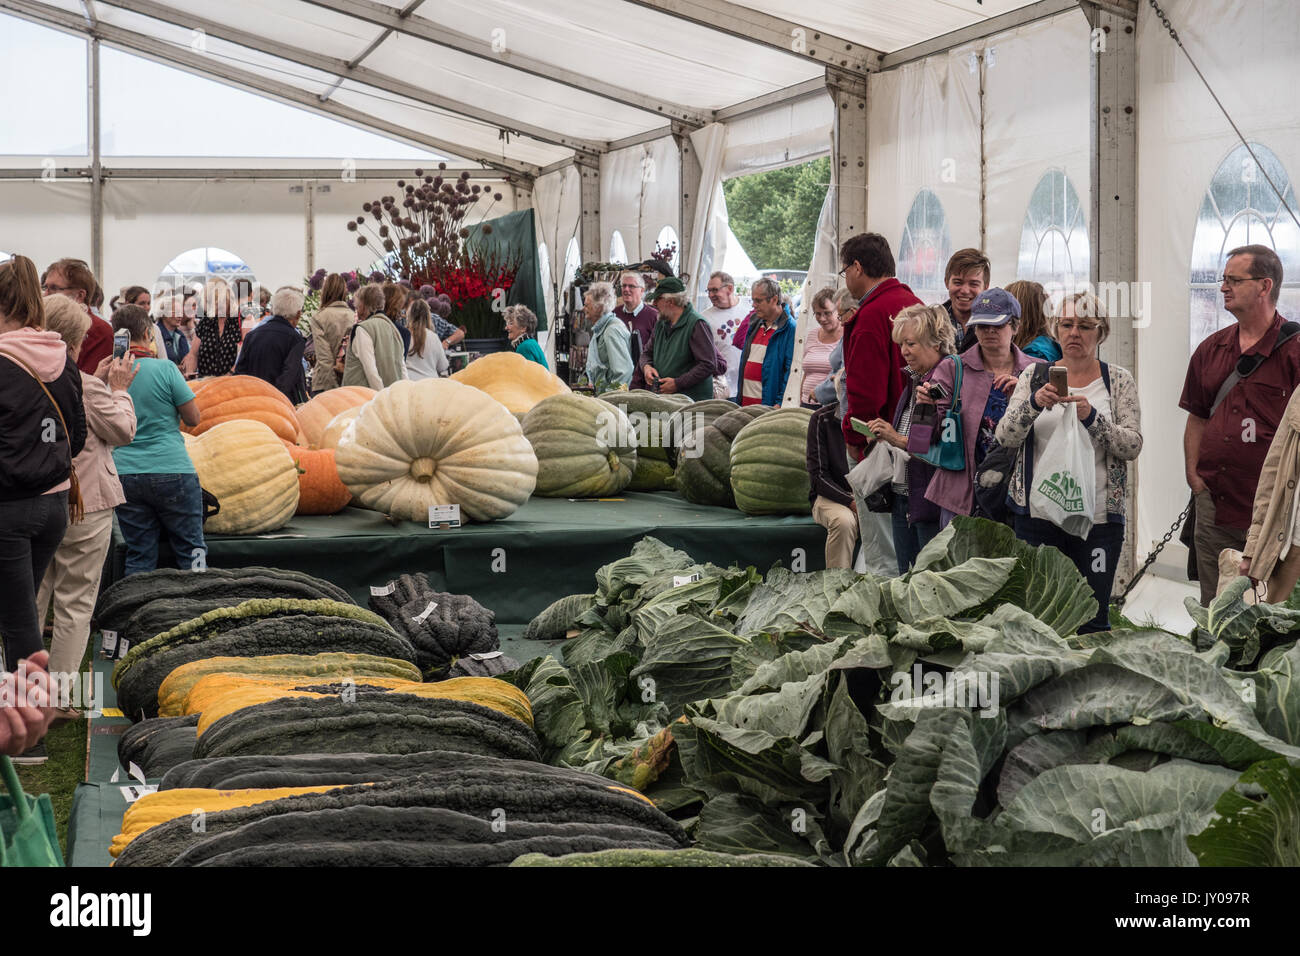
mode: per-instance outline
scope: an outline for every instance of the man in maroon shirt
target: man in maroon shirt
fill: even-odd
[[[89,267],[82,259],[63,258],[50,265],[42,276],[42,290],[45,295],[63,294],[76,301],[91,316],[91,324],[84,339],[77,363],[79,369],[88,374],[93,374],[101,361],[112,353],[113,332],[110,324],[96,315],[90,307],[99,285]],[[102,302],[102,289],[99,293]]]
[[[619,318],[630,331],[640,336],[640,350],[645,351],[649,346],[652,334],[659,317],[658,310],[642,301],[645,293],[645,283],[639,272],[625,271],[620,278],[621,304],[613,310],[614,315]],[[630,384],[633,389],[645,389],[646,387],[639,361]]]
[[[912,305],[922,304],[909,287],[895,279],[895,261],[886,239],[878,234],[866,233],[851,237],[841,248],[842,275],[851,294],[860,299],[858,312],[844,324],[842,343],[846,388],[846,408],[842,424],[851,465],[861,459],[865,443],[865,437],[851,427],[851,419],[856,418],[865,423],[877,418],[891,420],[904,388],[903,361],[899,347],[892,339],[892,318],[901,310]]]
[[[1225,309],[1235,317],[1236,323],[1211,335],[1197,347],[1190,361],[1180,404],[1189,414],[1184,436],[1185,471],[1195,499],[1195,550],[1202,605],[1208,605],[1218,589],[1218,553],[1225,548],[1243,549],[1249,529],[1256,487],[1265,457],[1293,390],[1300,381],[1300,337],[1294,337],[1275,349],[1284,320],[1276,309],[1283,277],[1282,264],[1273,250],[1264,245],[1247,245],[1229,251],[1221,286]],[[1260,363],[1232,387],[1215,408],[1216,398],[1227,377],[1255,362]]]

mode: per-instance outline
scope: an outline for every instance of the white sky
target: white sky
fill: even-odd
[[[438,160],[441,156],[240,90],[101,46],[101,92],[102,152],[104,156],[249,157],[320,159]],[[0,126],[0,155],[31,156],[83,156],[87,154],[87,49],[85,40],[0,14],[0,94],[4,95],[5,117]]]

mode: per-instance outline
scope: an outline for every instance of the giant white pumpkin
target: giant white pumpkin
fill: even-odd
[[[447,379],[396,382],[367,403],[339,440],[335,456],[340,479],[364,506],[402,519],[427,523],[429,506],[458,504],[464,520],[485,521],[507,517],[528,499],[536,484],[539,463],[517,420],[501,404],[478,389]]]

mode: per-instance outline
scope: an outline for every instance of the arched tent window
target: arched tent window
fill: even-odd
[[[1086,223],[1076,190],[1063,169],[1055,168],[1048,170],[1038,182],[1029,200],[1022,232],[1016,278],[1040,282],[1057,303],[1067,291],[1075,291],[1090,280],[1090,247]]]
[[[666,225],[660,231],[656,241],[657,249],[666,249],[673,246],[677,247],[676,252],[669,258],[669,263],[675,274],[680,274],[679,264],[681,260],[682,252],[680,248],[678,235],[672,226]]]
[[[1296,197],[1291,180],[1278,157],[1264,145],[1251,144],[1263,170],[1244,145],[1236,147],[1218,167],[1202,201],[1192,245],[1190,280],[1190,337],[1192,349],[1213,332],[1232,323],[1232,317],[1223,310],[1219,283],[1228,250],[1245,244],[1263,244],[1274,249],[1282,261],[1284,277],[1278,308],[1283,315],[1293,317],[1300,307],[1300,230],[1263,174],[1265,170],[1291,209],[1296,209]]]
[[[944,301],[947,297],[943,276],[945,266],[952,253],[951,242],[945,213],[937,196],[930,189],[922,188],[917,193],[906,220],[900,245],[897,266],[897,278],[909,287],[923,302],[936,303]]]
[[[626,264],[628,260],[625,243],[620,231],[615,230],[611,237],[608,255],[608,262],[617,262]]]
[[[205,283],[212,278],[222,278],[228,283],[237,278],[245,278],[255,282],[255,274],[237,254],[215,247],[198,247],[183,252],[171,260],[159,274],[157,283],[159,287],[170,288],[197,283]]]

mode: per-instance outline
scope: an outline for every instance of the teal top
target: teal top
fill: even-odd
[[[609,312],[596,322],[591,333],[584,376],[588,383],[595,387],[598,393],[629,385],[634,372],[630,346],[630,331],[614,313]]]
[[[1022,349],[1025,354],[1042,359],[1049,363],[1059,361],[1062,357],[1062,351],[1056,341],[1050,336],[1044,334],[1037,337]]]
[[[137,423],[135,435],[132,443],[112,449],[113,460],[119,474],[195,474],[195,468],[186,450],[180,428],[179,406],[193,400],[195,396],[176,365],[166,360],[150,358],[136,358],[137,374],[127,390],[134,404]]]
[[[531,361],[538,363],[549,370],[549,366],[542,351],[538,342],[530,336],[521,340],[515,348],[515,351],[523,357]]]

